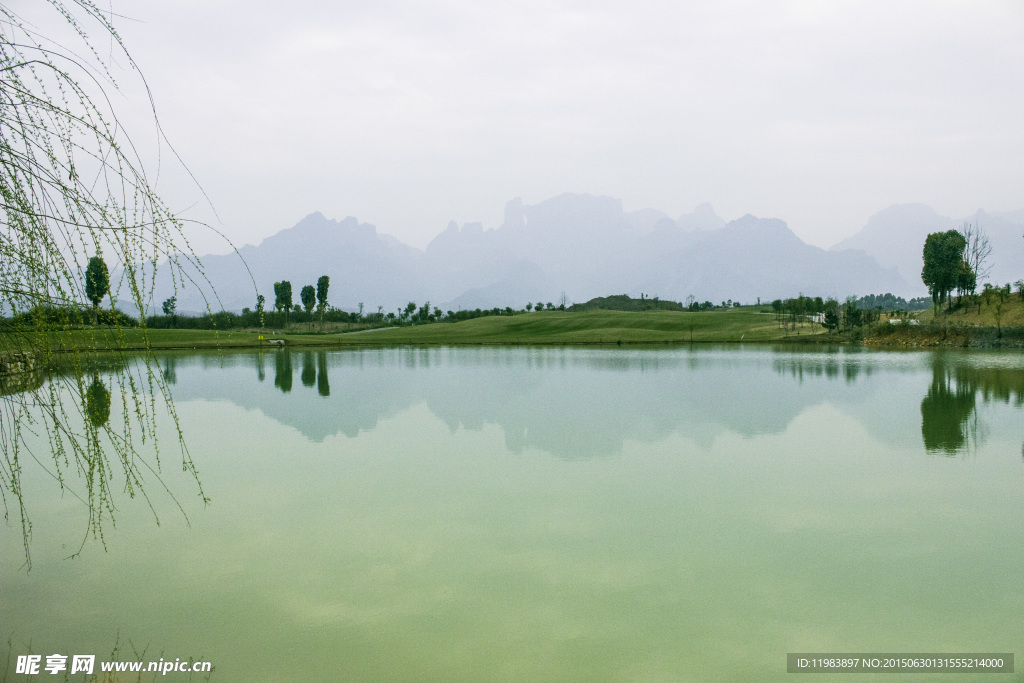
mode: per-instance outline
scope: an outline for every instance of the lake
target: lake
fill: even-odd
[[[167,490],[150,477],[145,490],[160,523],[141,494],[129,499],[115,476],[116,524],[84,544],[88,518],[71,479],[65,492],[33,462],[25,464],[24,499],[32,519],[32,569],[27,572],[16,506],[2,533],[0,629],[11,655],[87,653],[106,660],[117,643],[122,658],[211,660],[214,681],[449,680],[782,680],[788,652],[1024,652],[1024,355],[1019,352],[877,352],[856,348],[426,348],[163,355],[159,357],[209,505],[203,506],[195,480],[182,470],[172,427],[164,423],[160,471]]]

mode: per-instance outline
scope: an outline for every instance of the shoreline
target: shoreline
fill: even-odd
[[[436,339],[420,339],[393,334],[390,339],[367,339],[359,332],[360,339],[346,339],[349,333],[317,335],[301,334],[282,334],[263,340],[234,338],[248,333],[195,331],[196,338],[192,340],[159,341],[126,340],[122,343],[98,343],[94,340],[81,344],[59,343],[48,350],[55,354],[167,351],[240,350],[323,349],[338,350],[347,348],[448,347],[470,346],[489,347],[663,347],[726,345],[778,346],[838,346],[871,349],[1024,349],[1024,328],[1005,328],[1001,333],[985,328],[979,330],[925,327],[910,333],[902,331],[886,335],[867,335],[856,338],[849,334],[830,336],[822,334],[797,335],[768,339],[703,336],[698,339],[619,339],[612,336],[596,339],[488,339],[484,340]]]

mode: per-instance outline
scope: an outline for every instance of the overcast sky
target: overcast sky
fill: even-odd
[[[1024,2],[713,2],[405,1],[109,0],[114,11],[131,18],[115,22],[151,87],[164,131],[216,207],[219,221],[198,205],[188,215],[211,221],[237,244],[255,243],[317,210],[332,218],[355,217],[420,248],[452,220],[499,226],[506,201],[518,196],[530,205],[567,191],[620,197],[627,211],[653,206],[676,217],[707,201],[728,221],[747,213],[784,219],[805,241],[827,247],[856,232],[872,214],[894,203],[922,202],[951,217],[1024,207]],[[165,161],[159,187],[175,209],[190,208],[202,195]],[[199,253],[226,249],[202,236],[194,244]],[[125,87],[125,109],[131,119],[137,90]]]

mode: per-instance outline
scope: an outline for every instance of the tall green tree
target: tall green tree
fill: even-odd
[[[317,279],[316,290],[316,295],[318,306],[318,310],[320,318],[321,332],[323,329],[323,316],[328,304],[328,292],[330,280],[328,275],[323,275]]]
[[[316,291],[312,285],[305,285],[300,292],[300,299],[307,315],[311,313],[316,303]]]
[[[961,264],[964,260],[964,251],[966,247],[966,241],[963,235],[954,229],[948,231],[929,234],[926,239],[923,250],[923,259],[922,280],[929,290],[934,304],[938,306],[945,302],[961,278]]]
[[[94,320],[98,323],[98,307],[102,300],[109,292],[109,276],[107,266],[101,257],[97,255],[90,258],[85,275],[85,288],[86,296],[93,305],[94,313]]]
[[[279,312],[283,310],[285,314],[285,324],[287,324],[292,306],[292,287],[290,281],[282,281],[274,283],[275,299],[275,306]]]

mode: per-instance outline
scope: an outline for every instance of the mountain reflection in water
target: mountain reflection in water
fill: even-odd
[[[486,423],[502,427],[509,450],[540,449],[567,460],[617,454],[628,440],[654,441],[678,431],[705,446],[727,431],[746,437],[781,432],[806,409],[826,402],[859,419],[878,440],[908,447],[919,432],[926,451],[948,455],[966,452],[983,438],[976,402],[1007,404],[1019,409],[1024,403],[1024,358],[1014,353],[880,352],[857,349],[730,348],[660,349],[498,348],[405,348],[332,351],[296,351],[171,355],[161,360],[177,400],[228,400],[245,408],[258,409],[317,443],[337,433],[353,437],[410,406],[423,403],[451,429],[481,430]],[[261,387],[267,361],[274,367],[274,392]],[[293,391],[295,365],[299,368],[302,389]]]

